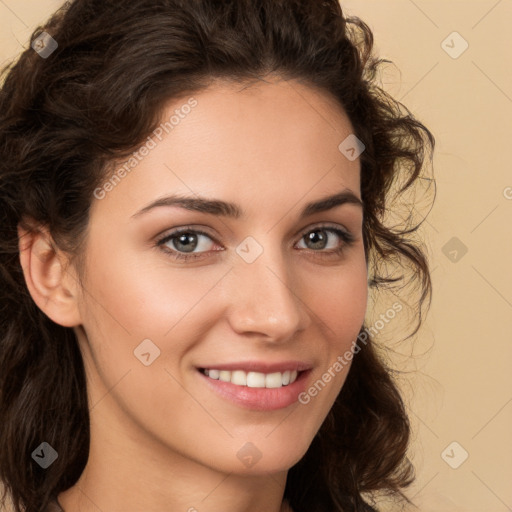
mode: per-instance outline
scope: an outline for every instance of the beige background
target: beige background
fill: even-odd
[[[512,2],[508,0],[348,0],[341,2],[347,14],[359,16],[373,28],[377,50],[381,56],[390,59],[397,67],[387,66],[383,81],[386,89],[405,104],[435,135],[437,142],[434,169],[437,185],[437,201],[422,233],[428,244],[433,271],[434,292],[432,309],[423,328],[415,339],[414,358],[399,357],[402,367],[412,371],[401,379],[415,431],[411,453],[417,468],[418,480],[408,493],[424,512],[444,511],[499,512],[512,511],[512,371],[512,273],[509,269],[512,258],[512,175],[508,151],[512,145],[512,30]],[[8,61],[25,46],[34,27],[62,3],[49,0],[0,0],[0,61]],[[470,456],[456,469],[451,468],[461,461],[464,449]],[[463,47],[465,39],[469,46],[459,57],[453,58]],[[400,351],[405,354],[411,345],[406,343]],[[384,337],[392,337],[391,330]]]

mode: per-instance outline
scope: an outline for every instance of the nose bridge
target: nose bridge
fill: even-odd
[[[284,258],[279,244],[263,246],[249,237],[236,248],[238,256],[235,260],[234,272],[232,276],[234,289],[230,295],[232,299],[230,320],[234,329],[240,332],[248,331],[257,332],[273,339],[285,338],[292,335],[295,331],[303,329],[306,325],[308,316],[296,289],[294,289],[289,268]]]

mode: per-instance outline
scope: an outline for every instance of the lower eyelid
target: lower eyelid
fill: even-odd
[[[217,253],[226,250],[210,234],[193,229],[183,230],[168,234],[158,241],[156,245],[164,247],[165,251],[181,259],[189,259],[199,258],[213,252]],[[194,252],[190,253],[181,252],[175,249],[169,247],[165,248],[166,244],[170,242],[175,238],[179,237],[182,234],[193,234],[205,236],[210,239],[212,243],[222,248],[213,249],[209,251]],[[337,227],[325,226],[319,225],[311,228],[301,234],[297,243],[301,242],[306,235],[311,232],[323,230],[335,235],[341,239],[341,244],[337,249],[323,250],[302,249],[313,253],[324,254],[333,253],[352,243],[357,238],[349,232]]]

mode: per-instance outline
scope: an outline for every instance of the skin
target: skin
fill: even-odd
[[[213,393],[197,372],[196,366],[253,359],[266,361],[305,360],[313,364],[307,387],[316,382],[356,338],[363,322],[367,303],[367,273],[362,234],[363,211],[359,205],[347,203],[300,220],[298,216],[304,205],[347,188],[360,198],[360,162],[347,160],[337,147],[354,130],[340,105],[326,94],[295,82],[275,79],[245,87],[218,82],[196,95],[197,105],[105,198],[93,200],[87,237],[83,288],[79,285],[77,272],[62,252],[54,248],[45,229],[21,233],[21,259],[28,287],[37,305],[56,322],[76,330],[86,370],[91,423],[90,459],[78,483],[57,497],[66,512],[177,511],[283,512],[289,509],[283,499],[287,472],[306,452],[344,383],[349,367],[342,369],[306,406],[297,402],[283,409],[264,411],[247,410]],[[133,219],[133,215],[155,200],[176,193],[214,198],[237,203],[247,214],[236,220],[176,207],[157,207]],[[204,255],[188,263],[177,259],[156,244],[158,237],[183,226],[205,230],[211,238],[200,236],[196,252]],[[133,354],[143,339],[150,339],[160,349],[160,356],[146,367]],[[254,262],[248,264],[235,250],[250,235],[264,250]],[[250,441],[262,456],[251,468],[243,464],[236,454]],[[305,234],[319,231],[329,238],[322,250],[303,238]],[[319,223],[350,231],[355,239],[351,246]],[[164,120],[187,101],[188,97],[171,102],[162,114]],[[321,255],[342,246],[341,254]],[[167,249],[181,248],[176,242],[167,242]]]

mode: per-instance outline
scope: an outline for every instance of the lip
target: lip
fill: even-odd
[[[198,369],[212,369],[232,371],[238,370],[242,370],[246,372],[274,373],[275,372],[294,371],[294,370],[299,372],[309,370],[314,366],[308,362],[288,360],[289,361],[274,362],[274,363],[259,361],[246,361],[197,366]]]
[[[298,402],[298,396],[305,391],[308,378],[311,372],[311,365],[304,363],[288,361],[290,362],[274,363],[248,362],[224,364],[201,367],[197,367],[197,374],[209,389],[222,398],[242,408],[257,411],[272,411],[286,408]],[[231,383],[209,378],[201,372],[200,368],[227,370],[231,371],[235,370],[252,371],[267,373],[290,370],[295,370],[299,372],[296,380],[291,384],[277,388],[254,388],[236,385]]]

